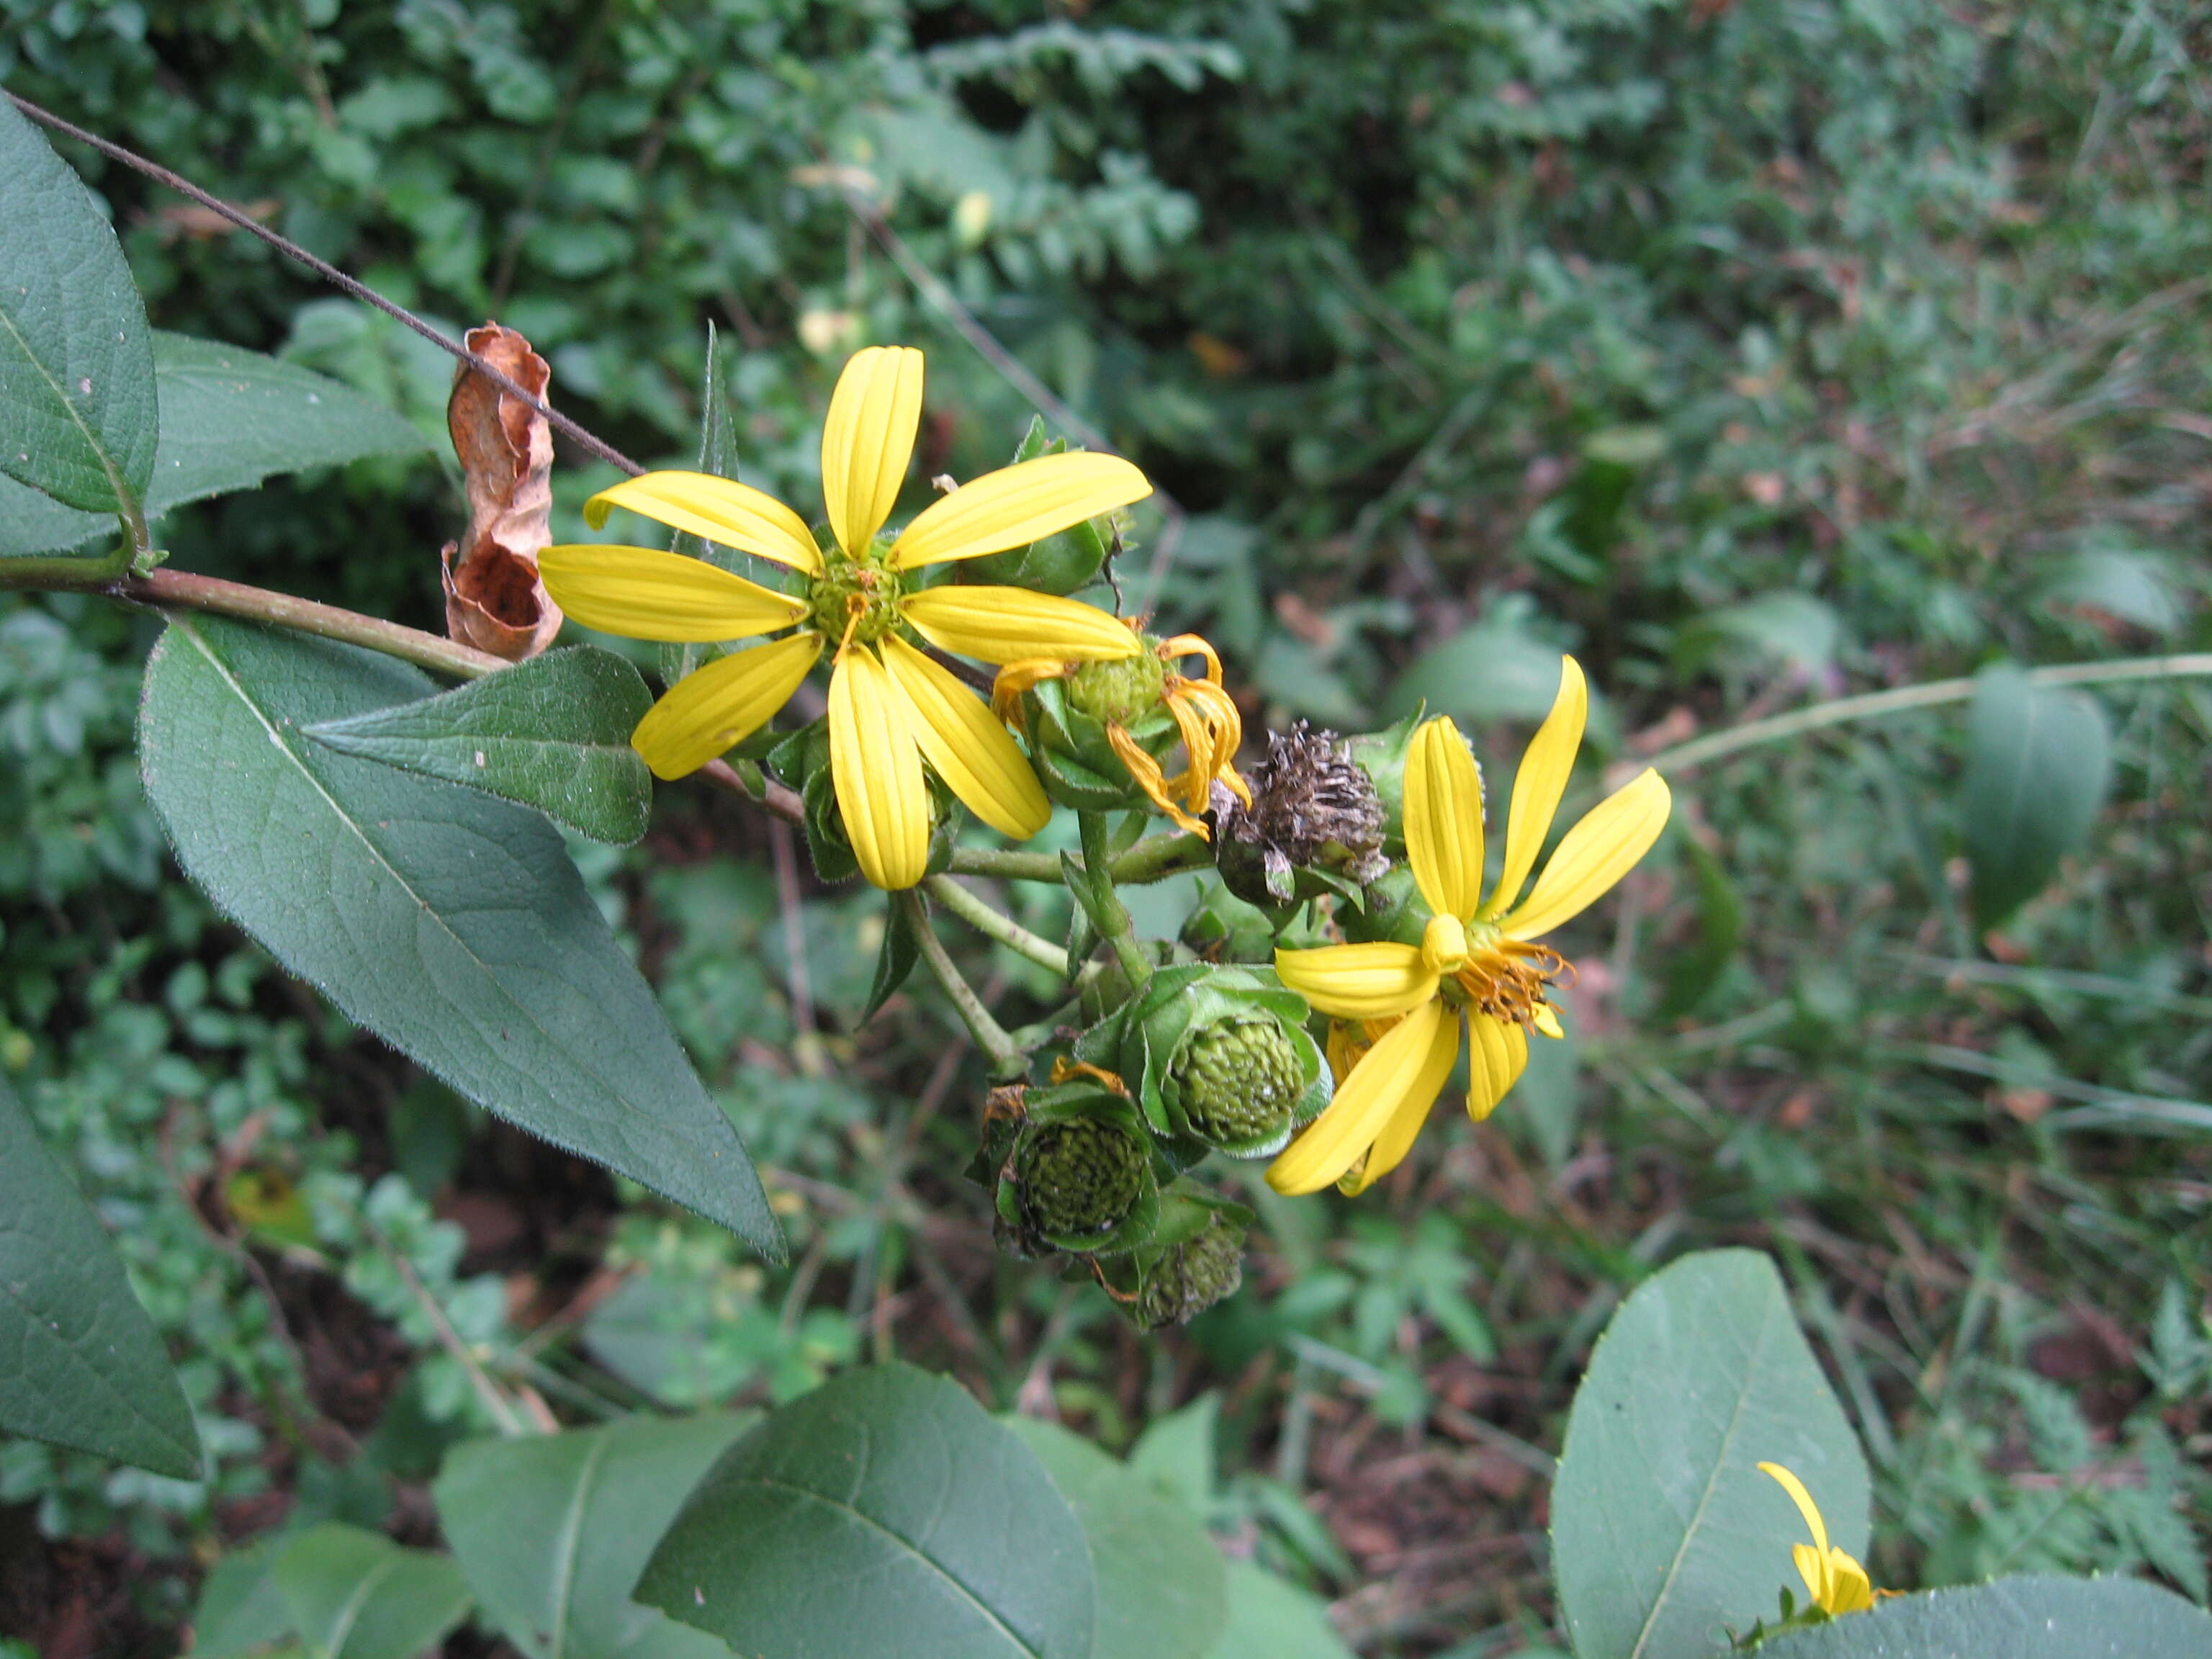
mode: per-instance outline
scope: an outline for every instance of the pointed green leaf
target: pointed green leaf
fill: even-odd
[[[556,833],[540,817],[482,794],[335,752],[305,738],[303,727],[423,697],[432,686],[418,671],[366,651],[215,617],[175,617],[149,661],[139,738],[145,787],[187,873],[238,924],[346,1012],[470,1098],[558,1146],[601,1162],[732,1229],[773,1261],[784,1256],[782,1236],[735,1130],[701,1086],[651,994],[593,905]]]
[[[1772,1612],[1785,1584],[1801,1591],[1789,1547],[1808,1534],[1785,1491],[1755,1466],[1768,1460],[1794,1471],[1820,1504],[1833,1544],[1863,1559],[1869,1534],[1869,1479],[1857,1442],[1792,1316],[1779,1276],[1765,1255],[1732,1249],[1692,1255],[1651,1278],[1628,1298],[1601,1337],[1573,1403],[1553,1502],[1553,1552],[1562,1609],[1578,1659],[1705,1659],[1727,1649],[1729,1634]]]
[[[1091,1659],[1206,1659],[1225,1626],[1225,1573],[1219,1552],[1190,1512],[1117,1460],[1057,1425],[1015,1416],[1004,1419],[1042,1462],[1084,1527],[1097,1582],[1097,1613]]]
[[[1352,1652],[1329,1623],[1324,1604],[1317,1598],[1248,1561],[1232,1560],[1227,1565],[1226,1626],[1207,1659],[1352,1659]]]
[[[0,100],[0,471],[72,507],[109,515],[133,510],[143,501],[154,463],[158,422],[151,349],[143,304],[115,236],[88,191],[24,116]]]
[[[159,442],[143,503],[149,523],[174,507],[209,496],[254,487],[272,476],[377,455],[410,453],[428,447],[419,433],[396,413],[343,383],[279,359],[189,337],[157,331],[153,337],[154,367],[161,408]],[[0,479],[0,557],[77,547],[117,530],[112,515],[77,511],[9,480]]]
[[[2173,1593],[2131,1579],[2021,1576],[1878,1602],[1872,1609],[1844,1616],[1808,1631],[1789,1632],[1759,1644],[1760,1659],[2203,1659],[2212,1653],[2212,1616]]]
[[[283,1545],[271,1568],[271,1579],[289,1610],[295,1631],[314,1659],[417,1659],[459,1623],[469,1609],[470,1597],[457,1565],[447,1556],[401,1547],[379,1534],[331,1522],[309,1528]]]
[[[1088,1550],[1077,1517],[1035,1456],[953,1382],[896,1364],[847,1373],[780,1411],[728,1451],[693,1493],[648,1564],[635,1597],[720,1638],[749,1659],[827,1659],[827,1656],[943,1655],[968,1659],[1090,1659],[1094,1593]]]
[[[87,1450],[181,1480],[197,1480],[202,1471],[197,1429],[158,1334],[136,1298],[102,1226],[68,1176],[40,1141],[23,1108],[0,1078],[0,1432]]]
[[[585,1431],[466,1443],[450,1455],[434,1489],[441,1525],[483,1612],[528,1659],[729,1659],[724,1644],[630,1601],[631,1590],[653,1548],[691,1488],[746,1425],[741,1419],[715,1415],[665,1421],[641,1418]]]
[[[307,735],[329,748],[421,775],[469,786],[538,810],[598,842],[626,846],[642,837],[650,818],[651,777],[629,738],[653,701],[638,672],[623,659],[593,647],[575,647],[545,653],[429,699],[307,728]]]
[[[2051,880],[2063,857],[2082,848],[2109,790],[2112,768],[2110,731],[2101,704],[2081,691],[2033,684],[2018,667],[2002,665],[1980,674],[1969,716],[1968,760],[1963,787],[1965,830],[1972,873],[1972,902],[1977,921],[1984,928],[1997,926]]]
[[[279,1537],[260,1540],[222,1557],[204,1579],[191,1619],[192,1639],[189,1659],[262,1659],[296,1633],[293,1613],[274,1578],[275,1562],[288,1539]]]

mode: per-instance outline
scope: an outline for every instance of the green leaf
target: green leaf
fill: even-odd
[[[100,1224],[69,1177],[39,1139],[23,1108],[0,1078],[0,1431],[85,1450],[181,1480],[198,1480],[201,1472],[199,1443],[191,1412],[176,1382],[161,1339],[137,1300]]]
[[[708,320],[705,361],[701,395],[701,442],[696,470],[703,474],[735,480],[738,473],[735,431],[724,382],[726,359],[714,322]],[[698,559],[733,573],[755,579],[754,558],[690,532],[678,531],[671,540],[670,551]],[[688,642],[662,644],[659,652],[660,678],[670,688],[714,659],[717,653],[713,646]]]
[[[1559,687],[1560,651],[1534,636],[1524,625],[1528,608],[1500,603],[1481,622],[1430,647],[1403,672],[1385,699],[1384,714],[1395,719],[1426,702],[1431,713],[1449,714],[1465,725],[1498,720],[1540,720],[1548,712]]]
[[[1985,669],[1978,677],[1969,719],[1967,764],[1963,786],[1966,842],[1972,870],[1971,898],[1976,919],[1984,929],[1997,926],[2050,882],[2063,857],[2083,846],[2109,790],[2112,769],[2110,732],[2101,705],[2082,692],[2033,684],[2021,669],[2008,665]]]
[[[668,1420],[640,1418],[601,1428],[543,1437],[475,1442],[451,1453],[433,1490],[441,1528],[484,1616],[530,1659],[729,1659],[725,1644],[630,1601],[630,1589],[690,1488],[745,1427],[744,1420],[726,1415]]]
[[[773,1261],[784,1257],[781,1233],[735,1130],[700,1085],[651,993],[608,929],[551,828],[538,816],[485,796],[332,751],[303,738],[303,727],[423,697],[431,683],[416,670],[367,651],[216,617],[175,617],[149,661],[139,739],[146,790],[185,872],[234,921],[347,1013],[468,1097],[556,1145],[605,1164],[732,1230]]]
[[[1206,1659],[1225,1626],[1225,1573],[1218,1550],[1188,1510],[1144,1478],[1078,1436],[1054,1424],[1013,1417],[1005,1421],[1038,1457],[1074,1510],[1088,1540],[1097,1589],[1091,1659]]]
[[[1313,1595],[1248,1561],[1231,1560],[1226,1567],[1226,1625],[1206,1659],[1352,1659],[1352,1653],[1328,1621],[1324,1604]]]
[[[307,728],[306,735],[330,748],[429,777],[460,783],[542,811],[592,839],[615,845],[629,845],[642,837],[650,819],[651,776],[629,739],[651,704],[651,696],[634,666],[611,653],[584,645],[549,652],[429,699]]]
[[[471,1599],[458,1567],[447,1556],[400,1547],[379,1534],[338,1522],[326,1522],[299,1534],[281,1548],[270,1574],[313,1659],[416,1659],[452,1630],[468,1612]]]
[[[1573,1403],[1553,1502],[1552,1545],[1562,1610],[1578,1659],[1704,1659],[1726,1649],[1729,1632],[1774,1611],[1781,1588],[1798,1586],[1789,1547],[1808,1534],[1784,1488],[1754,1467],[1770,1460],[1796,1473],[1821,1507],[1833,1544],[1863,1559],[1869,1534],[1869,1479],[1856,1441],[1792,1316],[1778,1273],[1763,1255],[1723,1249],[1688,1256],[1639,1286],[1614,1316],[1596,1349]]]
[[[731,1449],[696,1491],[653,1554],[635,1597],[719,1637],[750,1659],[807,1659],[862,1654],[958,1655],[960,1659],[1088,1659],[1093,1629],[1093,1580],[1082,1527],[1048,1474],[1012,1431],[991,1419],[956,1383],[896,1364],[847,1373],[782,1410]]]
[[[193,1612],[191,1659],[258,1659],[292,1637],[296,1632],[293,1614],[274,1578],[274,1564],[286,1540],[281,1538],[261,1540],[223,1557],[207,1575]]]
[[[889,908],[878,961],[867,1001],[860,1017],[862,1024],[872,1018],[908,978],[920,958],[921,941],[907,906],[895,902]]]
[[[1203,1520],[1212,1512],[1216,1495],[1216,1432],[1220,1395],[1210,1391],[1181,1409],[1150,1422],[1126,1459],[1128,1468],[1164,1493],[1177,1498],[1193,1515]]]
[[[2170,1591],[2133,1579],[2022,1576],[1877,1602],[1873,1608],[1808,1630],[1771,1638],[1756,1650],[1762,1659],[2203,1659],[2212,1653],[2212,1616]]]
[[[151,349],[143,305],[118,241],[90,192],[11,103],[0,100],[0,471],[76,508],[100,514],[129,513],[143,501],[154,464],[158,419]]]
[[[149,523],[175,507],[208,496],[255,487],[269,477],[378,455],[412,453],[428,447],[418,431],[398,415],[343,383],[276,358],[189,337],[157,331],[151,347],[161,410],[159,442],[143,501]],[[73,510],[33,491],[0,479],[0,557],[77,547],[116,528],[111,515]]]

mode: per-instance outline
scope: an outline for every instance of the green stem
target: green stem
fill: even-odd
[[[1652,757],[1648,764],[1664,774],[1676,775],[1761,745],[1852,721],[1969,701],[1978,686],[1976,678],[1962,678],[1907,686],[1835,700],[1715,732],[1670,747]],[[2058,686],[2212,676],[2212,652],[2064,665],[2027,670],[2025,678],[2037,686]]]
[[[1027,1057],[1022,1049],[995,1020],[950,957],[931,927],[926,906],[917,890],[907,890],[893,895],[893,902],[905,907],[922,957],[988,1060],[994,1078],[1016,1077],[1026,1068]]]
[[[1135,938],[1132,919],[1115,889],[1109,820],[1103,811],[1079,811],[1077,815],[1082,845],[1084,869],[1088,878],[1074,896],[1084,905],[1100,936],[1109,945],[1135,990],[1141,990],[1148,981],[1154,966]]]
[[[1070,966],[1066,951],[1024,928],[947,875],[928,877],[923,884],[930,896],[946,910],[977,931],[1062,978],[1067,978]]]
[[[1142,840],[1109,863],[1112,878],[1118,884],[1143,884],[1204,868],[1212,861],[1207,842],[1195,835],[1180,832]],[[1056,854],[971,848],[956,848],[951,866],[952,873],[1054,884],[1061,883],[1062,870]]]

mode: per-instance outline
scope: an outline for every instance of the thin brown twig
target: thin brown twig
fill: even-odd
[[[538,414],[589,453],[635,477],[645,469],[568,416],[555,410],[479,355],[448,337],[420,318],[254,219],[244,210],[213,195],[161,165],[77,126],[10,92],[5,95],[28,118],[85,144],[198,204],[314,272],[353,297],[387,314],[488,379]]]

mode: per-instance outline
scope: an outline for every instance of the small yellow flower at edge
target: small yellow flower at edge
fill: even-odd
[[[1486,902],[1480,895],[1485,854],[1481,778],[1462,737],[1447,716],[1426,721],[1415,734],[1405,771],[1404,822],[1408,863],[1432,917],[1419,947],[1386,941],[1276,951],[1279,976],[1321,1012],[1362,1026],[1331,1046],[1348,1063],[1331,1104],[1269,1166],[1268,1182],[1285,1194],[1310,1194],[1338,1182],[1350,1193],[1360,1192],[1402,1161],[1452,1071],[1465,1024],[1473,1071],[1467,1109],[1476,1122],[1486,1118],[1526,1068],[1528,1031],[1562,1035],[1547,991],[1569,964],[1536,939],[1571,918],[1613,887],[1649,850],[1668,820],[1672,798],[1662,779],[1648,768],[1571,828],[1524,900],[1521,897],[1571,775],[1587,714],[1587,687],[1578,664],[1565,657],[1555,705],[1526,750],[1513,786],[1501,876]]]
[[[1821,1514],[1804,1486],[1792,1472],[1777,1463],[1761,1462],[1756,1467],[1783,1486],[1805,1519],[1814,1542],[1792,1546],[1793,1560],[1814,1603],[1832,1616],[1870,1608],[1875,1594],[1867,1571],[1849,1553],[1831,1545]]]
[[[629,546],[565,546],[545,549],[538,562],[550,592],[581,624],[633,639],[701,643],[756,638],[793,627],[789,635],[712,662],[668,690],[635,730],[631,743],[657,776],[671,780],[693,772],[760,728],[784,705],[827,648],[833,653],[828,707],[833,786],[855,858],[867,880],[886,890],[913,886],[925,872],[931,820],[924,761],[980,819],[1017,840],[1037,833],[1051,809],[1026,757],[976,695],[921,648],[921,642],[994,665],[1040,657],[1097,661],[1129,656],[1138,648],[1128,629],[1109,614],[1071,600],[1008,586],[921,585],[926,567],[1020,547],[1152,493],[1144,474],[1124,459],[1080,451],[1042,456],[986,475],[930,504],[893,538],[881,534],[908,471],[922,402],[923,355],[908,348],[868,348],[851,357],[836,384],[823,432],[820,465],[831,542],[823,548],[798,513],[760,490],[706,474],[662,471],[629,479],[587,501],[586,519],[596,529],[616,505],[799,572],[804,593],[781,593],[691,557]]]

